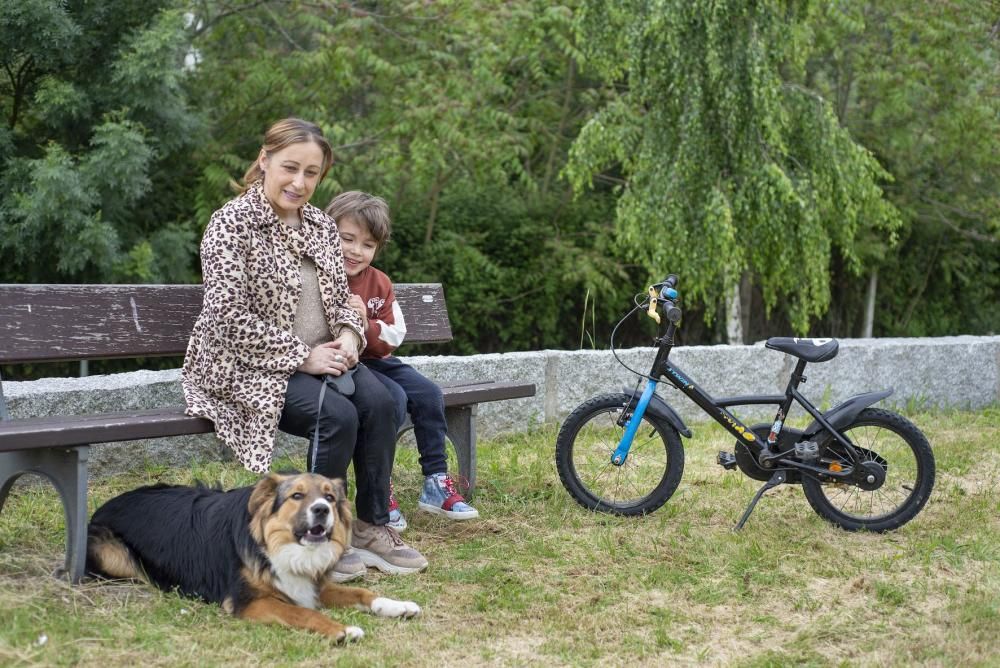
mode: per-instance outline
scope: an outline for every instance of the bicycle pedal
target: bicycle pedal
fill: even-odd
[[[717,463],[725,469],[728,470],[734,470],[737,466],[737,461],[735,455],[732,453],[724,451],[719,451],[717,458]]]

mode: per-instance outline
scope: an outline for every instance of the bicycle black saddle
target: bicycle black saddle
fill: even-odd
[[[767,348],[784,352],[807,362],[814,363],[828,361],[837,355],[839,344],[836,339],[822,339],[779,337],[771,337],[764,343]]]

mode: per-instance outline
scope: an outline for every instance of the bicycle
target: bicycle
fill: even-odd
[[[691,438],[691,432],[676,411],[654,391],[662,378],[679,390],[737,439],[733,452],[720,451],[716,462],[727,470],[739,469],[745,475],[764,482],[733,529],[741,531],[765,491],[782,484],[800,484],[811,507],[820,516],[845,530],[883,532],[897,529],[915,517],[925,505],[935,482],[935,459],[925,435],[901,414],[871,406],[892,394],[892,389],[855,395],[822,413],[797,389],[806,382],[805,365],[829,361],[838,354],[837,339],[768,338],[765,347],[791,355],[798,360],[783,394],[713,398],[668,359],[682,313],[678,305],[677,276],[672,274],[635,298],[636,306],[612,329],[611,348],[618,362],[641,377],[635,388],[591,398],[576,408],[561,425],[556,444],[556,466],[563,485],[579,505],[594,511],[626,516],[649,514],[661,507],[677,489],[685,467],[681,436]],[[614,350],[614,337],[619,326],[641,308],[660,325],[660,308],[666,314],[666,323],[655,343],[657,351],[650,372],[644,375],[624,364]],[[778,405],[774,422],[747,426],[726,408],[749,405]],[[794,401],[814,419],[805,429],[792,429],[784,424]]]

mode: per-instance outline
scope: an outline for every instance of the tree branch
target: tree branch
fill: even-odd
[[[813,98],[821,104],[825,104],[826,102],[825,98],[817,92],[799,84],[792,82],[783,82],[780,87],[805,94],[805,95]]]
[[[379,132],[375,136],[366,138],[346,144],[331,147],[335,153],[339,150],[346,150],[375,144],[379,142],[378,136],[385,132]]]
[[[593,179],[600,182],[613,185],[619,185],[624,186],[628,185],[628,181],[624,179],[613,177],[606,174],[600,173],[593,176]]]
[[[546,289],[546,285],[542,284],[513,296],[502,298],[494,298],[494,304],[509,304],[513,303],[515,304],[520,302],[525,298]]]
[[[942,244],[943,234],[939,235],[931,256],[931,260],[927,262],[922,283],[913,296],[906,310],[906,312],[898,328],[903,329],[907,326],[917,305],[920,301],[929,283],[931,275],[935,269],[936,260]]]
[[[965,218],[975,220],[979,220],[980,216],[972,212],[970,212],[950,204],[936,200],[925,195],[921,199],[924,203],[948,210]]]
[[[195,23],[194,37],[198,37],[223,20],[230,16],[255,9],[256,7],[269,4],[272,0],[255,0],[240,2],[233,6],[224,10],[212,17],[208,17],[208,11],[205,12],[205,16],[196,18],[201,19],[201,28]]]
[[[934,218],[922,215],[918,215],[920,219],[930,222],[936,220],[961,236],[974,241],[996,244],[999,240],[996,236],[992,236],[964,228],[949,219],[939,211],[934,211]]]
[[[9,129],[13,130],[16,125],[18,118],[20,109],[27,86],[26,81],[33,64],[33,56],[27,57],[18,70],[16,74],[12,74],[8,68],[7,72],[12,78],[12,105],[9,120]]]
[[[575,62],[570,56],[564,84],[564,96],[556,135],[551,141],[549,153],[544,173],[541,191],[544,196],[549,192],[551,180],[553,174],[557,151],[561,148],[561,144],[570,113],[576,72]]]
[[[275,16],[273,11],[269,7],[265,10],[272,21],[274,26],[291,46],[295,51],[304,51],[303,47],[285,30],[276,16]]]

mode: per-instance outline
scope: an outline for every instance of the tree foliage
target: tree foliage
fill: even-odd
[[[197,116],[187,106],[182,65],[188,42],[182,14],[165,3],[122,1],[97,3],[44,0],[0,0],[0,40],[4,45],[0,78],[0,104],[6,121],[0,139],[7,149],[0,154],[0,173],[6,186],[0,196],[0,256],[6,280],[21,282],[191,281],[197,238],[185,208],[165,197],[184,182],[172,176],[198,127]]]
[[[395,219],[394,240],[376,262],[398,281],[441,281],[447,290],[457,353],[602,345],[636,289],[667,271],[681,273],[687,303],[711,321],[737,281],[750,276],[762,313],[754,316],[754,333],[857,334],[869,273],[879,272],[877,335],[980,333],[1000,328],[998,233],[998,5],[904,0],[854,3],[795,0],[600,1],[596,0],[444,0],[429,2],[358,0],[0,0],[0,179],[0,282],[181,282],[198,280],[197,241],[212,211],[233,195],[230,185],[256,156],[265,127],[291,114],[318,122],[335,146],[337,161],[313,201],[322,206],[340,189],[365,189],[389,199]],[[718,341],[711,324],[688,317],[685,343]],[[637,325],[625,330],[623,344],[649,341]]]
[[[836,247],[856,272],[863,264],[857,245],[865,230],[876,229],[889,238],[899,224],[898,215],[882,196],[878,181],[890,178],[870,153],[840,127],[829,103],[799,82],[812,39],[810,2],[724,0],[604,3],[596,0],[584,3],[577,22],[587,66],[616,88],[619,94],[590,119],[575,142],[566,172],[579,191],[588,186],[594,174],[617,169],[624,179],[618,204],[618,240],[653,276],[672,271],[682,274],[686,294],[709,307],[718,303],[746,269],[752,271],[768,309],[783,301],[795,330],[802,332],[830,306],[830,256]]]
[[[863,144],[869,147],[895,179],[884,189],[905,223],[898,250],[888,254],[872,244],[880,279],[876,334],[939,335],[976,331],[1000,331],[1000,159],[995,143],[1000,134],[1000,65],[998,50],[1000,3],[952,3],[893,0],[846,7],[816,16],[822,38],[808,66],[808,82],[834,101],[839,121]],[[845,299],[830,315],[849,323],[858,317],[857,303]],[[841,278],[851,291],[851,277]]]
[[[442,281],[451,303],[456,349],[465,352],[579,345],[580,309],[586,295],[597,296],[606,321],[621,306],[619,281],[625,273],[606,244],[612,227],[609,193],[596,193],[573,205],[569,185],[557,179],[569,146],[598,90],[576,74],[570,7],[539,0],[504,3],[463,0],[459,2],[328,5],[293,3],[279,14],[274,3],[257,3],[245,10],[227,13],[225,4],[205,3],[201,16],[202,36],[196,43],[203,60],[194,79],[200,106],[215,109],[211,143],[205,147],[198,216],[202,220],[229,195],[224,185],[254,158],[262,131],[274,118],[293,113],[319,121],[338,155],[330,174],[313,199],[322,206],[340,189],[366,189],[388,199],[395,217],[394,241],[378,263],[397,281]]]

